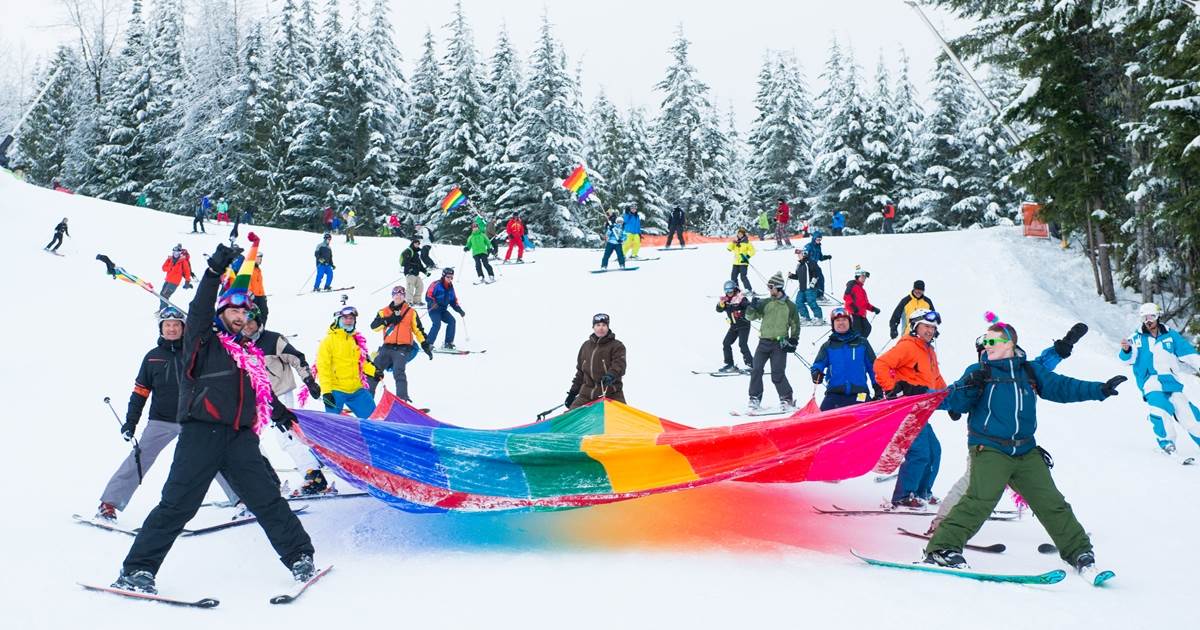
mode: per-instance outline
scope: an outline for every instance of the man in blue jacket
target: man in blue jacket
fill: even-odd
[[[832,217],[831,224],[831,229],[834,236],[842,236],[846,221],[846,214],[840,210],[836,210]]]
[[[453,284],[454,276],[454,268],[448,268],[443,269],[441,280],[431,284],[426,293],[426,303],[428,307],[428,314],[432,323],[426,339],[430,347],[434,347],[443,322],[447,325],[446,339],[442,349],[455,350],[454,340],[456,327],[456,320],[449,312],[452,308],[465,318],[465,313],[459,304]]]
[[[935,532],[926,548],[925,562],[952,568],[968,568],[961,552],[964,545],[978,532],[1009,486],[1024,497],[1059,550],[1060,556],[1084,575],[1096,571],[1091,541],[1051,477],[1049,453],[1037,446],[1034,435],[1037,427],[1036,402],[1039,397],[1062,403],[1103,400],[1118,393],[1116,387],[1127,378],[1118,375],[1103,383],[1082,381],[1059,375],[1016,354],[1017,334],[1012,326],[998,321],[988,328],[981,341],[987,355],[966,369],[962,377],[950,387],[951,394],[941,403],[941,408],[951,412],[968,414],[968,442],[972,473],[966,493]]]
[[[876,399],[882,398],[882,392],[875,378],[874,367],[876,356],[868,341],[851,329],[851,317],[843,307],[837,307],[830,312],[832,331],[829,339],[822,345],[812,365],[811,374],[814,385],[826,382],[826,392],[820,407],[822,411],[851,405],[869,400],[868,382]]]
[[[817,281],[814,287],[819,294],[823,294],[825,290],[825,279],[820,268],[820,262],[831,259],[831,256],[823,254],[821,242],[823,237],[821,230],[814,230],[809,243],[804,246],[804,251],[808,254],[808,259],[817,264]]]
[[[1183,372],[1181,363],[1187,363],[1193,370],[1200,370],[1200,355],[1188,340],[1177,332],[1169,329],[1160,321],[1161,311],[1155,303],[1145,303],[1138,311],[1143,326],[1128,339],[1122,341],[1119,358],[1131,366],[1144,401],[1151,407],[1149,417],[1159,446],[1166,454],[1173,454],[1176,449],[1175,441],[1176,433],[1172,418],[1185,427],[1196,444],[1200,447],[1200,410],[1186,398],[1179,377]]]

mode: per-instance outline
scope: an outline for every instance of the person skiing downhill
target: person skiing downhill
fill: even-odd
[[[43,249],[56,254],[63,241],[63,236],[70,236],[68,229],[68,218],[64,217],[56,226],[51,240]]]
[[[465,318],[465,311],[460,307],[453,284],[455,269],[447,267],[443,269],[441,279],[431,284],[425,294],[425,299],[428,309],[431,325],[427,338],[430,346],[435,346],[443,322],[447,327],[446,339],[442,349],[455,350],[454,340],[456,325],[456,321],[449,311],[453,309]]]
[[[765,240],[765,236],[770,230],[770,219],[768,210],[764,209],[758,215],[756,219],[757,231],[757,235],[760,242]]]
[[[315,292],[319,290],[330,291],[331,287],[333,275],[333,270],[336,268],[333,262],[331,244],[332,236],[332,232],[325,232],[322,241],[314,248],[314,256],[316,267],[316,272],[312,291]],[[323,279],[324,281],[324,288],[319,288]]]
[[[592,317],[593,332],[581,346],[577,354],[575,374],[564,402],[565,406],[569,409],[580,407],[602,398],[608,398],[622,403],[626,402],[624,396],[622,379],[626,371],[626,349],[623,343],[618,340],[610,328],[610,316],[604,313],[598,313]]]
[[[925,293],[926,286],[923,280],[915,280],[911,291],[899,301],[889,319],[890,339],[896,339],[899,335],[899,326],[902,321],[907,322],[913,312],[919,309],[932,311],[936,310],[931,299]]]
[[[874,370],[877,381],[889,397],[920,394],[945,387],[933,343],[941,318],[936,311],[917,310],[913,313],[909,321],[909,333],[875,361]],[[920,508],[927,503],[937,503],[931,491],[940,467],[941,446],[930,424],[926,423],[910,447],[900,468],[892,497],[892,507]]]
[[[400,258],[401,267],[406,281],[406,293],[411,306],[419,305],[424,292],[424,285],[420,275],[429,276],[431,267],[425,264],[425,258],[422,254],[421,241],[420,237],[414,237],[410,243],[410,246],[403,251]]]
[[[475,264],[475,269],[481,283],[490,283],[495,282],[495,273],[488,260],[493,245],[484,232],[477,225],[472,227],[472,231],[462,250],[470,252]]]
[[[868,401],[870,393],[868,386],[874,391],[873,399],[882,399],[883,392],[875,377],[874,367],[876,356],[869,342],[851,328],[851,318],[844,308],[836,307],[831,311],[830,322],[832,331],[829,338],[819,350],[810,371],[814,385],[826,382],[826,391],[819,408],[823,411]]]
[[[878,314],[880,309],[871,304],[865,291],[865,283],[870,275],[868,271],[856,265],[853,279],[847,282],[846,289],[844,293],[844,306],[853,318],[852,327],[864,338],[869,338],[872,328],[871,324],[866,316],[868,312]]]
[[[625,237],[623,226],[623,219],[614,212],[610,211],[607,216],[604,232],[605,247],[601,263],[601,269],[607,269],[608,262],[611,254],[616,254],[617,260],[621,269],[626,268],[626,260],[621,246]]]
[[[358,314],[357,309],[347,305],[334,314],[334,319],[318,348],[316,377],[320,385],[322,402],[327,413],[341,413],[343,408],[348,408],[357,418],[368,418],[375,409],[372,386],[368,379],[377,378],[377,372],[369,357],[365,339],[356,331]]]
[[[740,292],[736,283],[731,280],[725,282],[723,289],[725,294],[720,297],[715,310],[725,314],[729,326],[722,342],[724,364],[718,371],[722,373],[731,373],[750,370],[753,364],[753,358],[749,350],[748,341],[751,325],[745,313],[750,303],[748,298]],[[745,366],[744,370],[737,368],[734,363],[732,347],[735,340],[738,344]]]
[[[798,248],[794,250],[798,260],[796,270],[788,275],[789,279],[798,281],[795,304],[802,318],[811,322],[822,322],[823,315],[818,303],[818,292],[816,288],[820,275],[819,265],[809,257],[806,250]],[[809,316],[809,308],[812,312],[812,317]]]
[[[733,257],[730,280],[737,284],[739,277],[747,293],[753,295],[753,290],[747,272],[750,262],[750,258],[755,255],[756,251],[753,245],[749,241],[748,234],[744,228],[738,228],[734,241],[727,245],[727,250],[731,252]]]
[[[1171,418],[1183,426],[1196,444],[1200,447],[1200,409],[1187,399],[1180,377],[1184,372],[1181,363],[1186,363],[1194,370],[1200,370],[1200,355],[1186,337],[1169,328],[1161,321],[1162,311],[1155,303],[1145,303],[1139,309],[1140,329],[1122,342],[1118,358],[1131,366],[1137,384],[1142,393],[1143,399],[1150,407],[1149,419],[1159,447],[1166,455],[1176,452],[1176,430]]]
[[[185,315],[173,305],[160,310],[157,318],[159,334],[156,346],[146,353],[141,363],[128,404],[125,421],[121,427],[121,436],[128,441],[132,440],[143,412],[149,401],[148,419],[136,446],[119,466],[102,491],[96,519],[114,522],[118,511],[123,511],[162,450],[179,436],[180,430],[177,415],[180,386],[186,368],[182,342],[185,326]],[[219,473],[215,478],[232,504],[239,498]]]
[[[165,309],[170,305],[167,301],[181,284],[186,284],[186,289],[191,287],[190,281],[195,278],[190,265],[190,257],[180,244],[176,244],[172,249],[170,254],[163,263],[162,269],[166,274],[161,291],[160,309]]]
[[[313,544],[301,523],[288,507],[261,456],[257,431],[272,421],[289,429],[296,417],[273,396],[260,352],[241,334],[252,299],[243,291],[231,290],[217,298],[219,279],[240,250],[220,243],[209,259],[188,312],[182,346],[185,356],[177,418],[181,426],[174,460],[159,503],[149,514],[129,550],[113,588],[145,593],[156,593],[156,572],[186,523],[195,515],[215,474],[224,473],[265,532],[280,559],[297,581],[306,582],[315,572]]]
[[[793,391],[785,372],[788,353],[794,352],[798,344],[799,328],[799,318],[796,307],[783,292],[784,280],[782,273],[777,272],[768,280],[769,299],[753,298],[746,312],[747,319],[762,321],[759,331],[760,339],[753,355],[748,407],[751,412],[760,410],[763,391],[763,376],[766,366],[770,364],[772,381],[780,400],[780,413],[789,413],[795,409]]]
[[[967,367],[939,408],[968,415],[968,442],[971,473],[967,491],[933,534],[926,547],[924,562],[957,569],[969,568],[962,554],[963,545],[979,531],[1009,485],[1026,500],[1058,549],[1060,557],[1087,578],[1096,573],[1094,553],[1089,536],[1054,483],[1050,473],[1051,457],[1036,442],[1037,398],[1063,403],[1104,400],[1118,394],[1117,388],[1127,377],[1116,376],[1103,383],[1077,380],[1054,373],[1016,354],[1017,334],[1013,326],[998,321],[987,328],[981,341],[987,354],[977,363]]]
[[[525,249],[525,243],[524,243],[526,231],[525,225],[521,218],[519,213],[514,212],[512,216],[506,225],[506,232],[508,239],[508,245],[504,261],[506,264],[510,259],[515,246],[517,249],[517,263],[523,263],[523,257]]]
[[[686,215],[683,209],[675,205],[668,219],[668,230],[665,248],[671,247],[672,241],[675,236],[678,236],[680,249],[686,246],[684,235],[686,222]]]
[[[383,342],[376,355],[374,362],[376,372],[381,379],[388,368],[392,369],[397,397],[410,402],[406,366],[418,347],[426,353],[431,360],[433,358],[431,342],[427,341],[424,329],[419,316],[407,301],[405,287],[397,285],[392,290],[392,301],[379,310],[371,323],[372,330],[383,333]]]

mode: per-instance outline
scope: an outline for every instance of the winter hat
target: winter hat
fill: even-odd
[[[863,268],[859,265],[855,265],[854,275],[855,279],[861,276],[870,277],[870,272]]]
[[[217,304],[217,312],[220,313],[224,308],[232,306],[246,308],[253,304],[253,298],[248,291],[257,256],[259,243],[259,237],[252,232],[248,234],[248,238],[252,243],[249,253],[245,256],[240,268],[227,290],[219,297]]]
[[[823,234],[820,230],[814,230],[812,233],[812,239],[814,240],[822,238]]]
[[[773,275],[772,275],[767,284],[769,288],[776,288],[781,289],[785,286],[785,281],[782,272],[777,272]]]
[[[924,291],[926,288],[925,284],[923,280],[916,280],[913,285],[913,290],[920,290]]]

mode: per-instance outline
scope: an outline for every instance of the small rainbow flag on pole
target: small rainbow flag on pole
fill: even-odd
[[[563,183],[563,187],[571,191],[576,197],[579,203],[585,203],[587,199],[595,190],[589,180],[584,167],[580,164]]]
[[[459,186],[454,186],[441,202],[440,206],[444,213],[448,212],[458,207],[467,202],[467,197],[461,190]]]

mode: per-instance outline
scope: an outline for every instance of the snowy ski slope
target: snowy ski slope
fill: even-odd
[[[916,560],[923,542],[896,535],[896,527],[923,528],[923,516],[840,518],[813,514],[812,506],[874,507],[892,490],[866,477],[837,484],[770,486],[727,484],[566,513],[412,516],[364,498],[311,504],[303,520],[315,542],[318,564],[337,563],[334,573],[288,608],[266,604],[291,581],[256,525],[178,542],[157,577],[161,593],[222,599],[217,610],[177,609],[81,591],[75,581],[109,582],[115,577],[130,539],[72,523],[69,514],[94,512],[103,485],[128,448],[102,398],[109,395],[122,416],[139,360],[155,340],[155,301],[143,291],[105,277],[97,252],[157,285],[160,265],[176,241],[190,249],[197,268],[229,229],[210,225],[210,235],[189,235],[191,219],[26,186],[0,171],[0,207],[6,232],[0,267],[6,271],[3,345],[5,513],[0,525],[5,560],[0,595],[4,628],[146,628],[399,626],[416,628],[545,627],[781,627],[833,623],[843,627],[989,628],[1034,623],[1043,628],[1185,626],[1191,618],[1196,527],[1200,522],[1200,471],[1157,454],[1143,404],[1131,381],[1114,400],[1068,406],[1041,402],[1039,442],[1055,455],[1055,479],[1094,538],[1099,564],[1120,574],[1102,591],[1073,578],[1052,587],[1003,586],[868,567],[848,554],[849,546],[884,559]],[[472,287],[460,246],[438,244],[435,260],[458,268],[460,300],[468,315],[456,339],[459,346],[489,350],[484,355],[420,357],[409,368],[414,401],[453,423],[487,428],[518,424],[562,401],[572,375],[574,355],[596,311],[610,313],[614,332],[629,348],[625,391],[632,405],[697,427],[735,423],[728,411],[745,405],[747,379],[698,377],[689,370],[719,368],[723,317],[712,309],[731,262],[721,245],[668,253],[631,273],[592,275],[599,252],[539,249],[527,254],[537,265],[499,267],[499,283]],[[1086,262],[1050,243],[1022,239],[1017,227],[935,234],[826,238],[830,291],[838,295],[855,263],[870,269],[869,296],[883,311],[871,340],[877,350],[888,343],[886,317],[915,279],[922,278],[945,321],[938,347],[943,371],[951,380],[973,359],[972,343],[989,308],[1017,327],[1023,347],[1038,352],[1079,320],[1093,326],[1060,371],[1099,381],[1128,370],[1114,358],[1119,337],[1132,329],[1135,303],[1107,306],[1093,295]],[[317,234],[260,229],[272,329],[300,335],[293,342],[311,357],[338,303],[336,295],[295,295],[308,284]],[[334,240],[335,286],[355,284],[349,301],[366,314],[387,302],[387,292],[371,293],[399,274],[398,257],[405,240],[361,237],[354,248]],[[975,542],[1008,544],[1005,555],[967,554],[976,569],[1015,573],[1047,571],[1064,565],[1034,548],[1048,539],[1034,518],[986,525]],[[932,420],[945,450],[935,494],[943,494],[964,468],[966,428],[939,411]],[[171,453],[165,452],[120,522],[136,528],[157,499]],[[752,263],[764,276],[795,265],[789,251],[760,251]],[[62,216],[69,216],[71,235],[56,258],[40,251]],[[802,365],[789,360],[789,376],[802,404],[814,390]],[[799,349],[811,359],[822,328],[805,328]],[[268,438],[268,453],[281,467],[288,462]],[[218,521],[221,511],[204,507],[197,520]],[[1186,437],[1179,442],[1184,455],[1198,455]],[[193,292],[175,294],[184,307]]]

